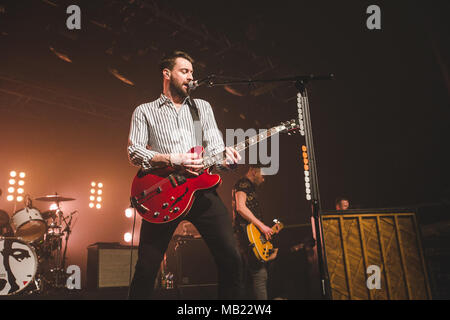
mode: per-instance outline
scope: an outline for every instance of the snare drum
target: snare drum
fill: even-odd
[[[12,295],[20,292],[30,285],[34,280],[38,265],[38,260],[34,249],[24,241],[17,238],[10,238],[0,237],[0,295]]]
[[[32,242],[43,237],[47,230],[47,225],[45,221],[42,217],[39,211],[35,208],[29,208],[27,207],[16,212],[11,218],[11,224],[15,232],[14,236],[22,239],[28,242]]]

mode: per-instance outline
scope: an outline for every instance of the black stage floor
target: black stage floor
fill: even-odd
[[[5,296],[0,296],[0,300],[127,300],[128,292],[128,288],[107,288],[109,289],[87,290],[69,290],[55,291],[41,294],[33,293],[21,293],[17,295]],[[155,300],[213,300],[217,299],[217,285],[205,285],[201,286],[197,285],[195,286],[186,286],[176,289],[160,289],[155,291],[153,298]]]

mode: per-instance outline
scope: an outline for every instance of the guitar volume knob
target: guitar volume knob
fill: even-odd
[[[163,204],[162,207],[164,209],[168,207],[169,205],[167,202]]]
[[[180,209],[179,207],[175,207],[173,211],[175,212],[173,213],[177,213]]]
[[[168,221],[169,220],[169,216],[167,215],[165,216],[164,217],[164,221]]]
[[[161,214],[158,212],[154,212],[153,216],[155,217],[155,218],[159,216]]]

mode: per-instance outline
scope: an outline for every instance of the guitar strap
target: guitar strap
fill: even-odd
[[[196,145],[201,146],[202,144],[202,128],[201,123],[199,117],[198,108],[194,100],[189,97],[188,100],[189,109],[193,120],[194,126]]]

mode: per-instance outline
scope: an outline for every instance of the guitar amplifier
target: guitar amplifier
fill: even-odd
[[[175,275],[175,284],[177,288],[196,286],[217,286],[217,268],[209,249],[204,241],[201,237],[184,236],[180,235],[175,235],[169,244],[167,252],[167,270]]]
[[[213,258],[210,251],[201,237],[174,235],[166,252],[167,258],[167,272],[172,273],[175,277],[175,286],[180,289],[189,290],[201,290],[210,292],[211,289],[217,287],[217,269]],[[130,259],[131,251],[129,246],[120,245],[119,243],[96,243],[88,246],[87,279],[87,286],[89,290],[112,288],[129,287],[130,265]],[[138,248],[134,246],[132,257],[132,273],[131,277],[133,277],[138,256]]]
[[[417,299],[431,299],[431,294],[425,262],[415,212],[411,210],[373,209],[375,210],[354,210],[321,212],[321,219],[324,241],[324,247],[331,299],[359,299],[394,300]],[[373,284],[378,284],[375,288]]]
[[[88,252],[87,273],[87,286],[90,290],[95,289],[129,287],[130,272],[130,266],[131,250],[130,246],[125,246],[118,243],[96,243],[91,245],[87,248]],[[138,250],[136,246],[132,250],[132,269],[131,267],[132,276],[134,275],[134,271],[138,256]]]

